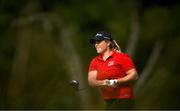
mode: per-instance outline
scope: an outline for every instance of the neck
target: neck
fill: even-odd
[[[103,60],[105,60],[112,55],[112,51],[110,50],[108,50],[104,52],[103,55]]]

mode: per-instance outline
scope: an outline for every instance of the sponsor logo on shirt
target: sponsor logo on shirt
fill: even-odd
[[[124,94],[125,97],[129,96],[129,94]]]
[[[110,61],[108,64],[108,66],[113,66],[114,65],[114,61]]]

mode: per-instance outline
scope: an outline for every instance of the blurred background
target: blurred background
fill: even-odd
[[[133,59],[139,74],[139,79],[135,84],[134,89],[136,96],[136,109],[180,109],[180,72],[179,68],[180,64],[180,1],[178,0],[90,0],[4,0],[0,0],[0,109],[87,109],[104,109],[104,103],[102,99],[98,88],[88,87],[87,75],[89,64],[92,58],[97,55],[93,45],[89,45],[89,38],[95,35],[99,31],[106,31],[111,33],[113,37],[121,47],[122,51],[128,53]],[[80,88],[87,88],[86,90],[76,91],[67,83],[73,79],[79,80]]]

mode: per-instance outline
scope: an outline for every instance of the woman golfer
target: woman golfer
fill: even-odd
[[[132,86],[132,82],[136,80],[137,80],[138,77],[136,69],[132,60],[127,54],[123,53],[120,52],[119,47],[116,42],[112,39],[111,34],[110,34],[106,32],[98,32],[94,37],[90,39],[90,43],[95,45],[96,50],[99,55],[98,55],[94,58],[92,60],[89,67],[88,78],[89,85],[93,86],[100,87],[102,94],[104,101],[105,99],[106,105],[106,109],[131,109],[133,108],[134,98]]]

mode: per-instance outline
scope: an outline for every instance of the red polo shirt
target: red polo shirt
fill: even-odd
[[[126,72],[131,69],[135,68],[134,64],[131,58],[126,54],[125,53],[113,52],[113,53],[108,59],[104,61],[101,54],[95,57],[91,62],[89,67],[89,71],[97,70],[96,71],[98,72],[97,76],[97,80],[112,79],[116,79],[121,78],[125,76],[126,76]],[[109,88],[111,87],[105,88],[101,88],[102,94],[104,99],[114,99],[123,98],[132,99],[134,98],[131,84],[126,84],[128,85],[122,85],[115,88]]]

